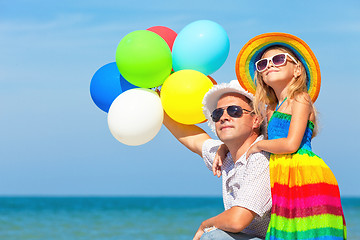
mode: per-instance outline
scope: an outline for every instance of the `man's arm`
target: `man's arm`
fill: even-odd
[[[204,233],[204,229],[210,227],[215,227],[224,231],[236,233],[240,232],[248,226],[252,221],[256,217],[256,213],[243,207],[235,206],[223,212],[216,216],[206,220],[201,224],[196,234],[195,235],[194,239],[200,239],[201,235]]]
[[[170,118],[165,112],[164,114],[164,119],[163,123],[172,134],[185,146],[190,150],[199,155],[202,157],[202,146],[204,142],[208,139],[210,139],[210,137],[204,130],[199,127],[195,125],[187,125],[179,123]]]

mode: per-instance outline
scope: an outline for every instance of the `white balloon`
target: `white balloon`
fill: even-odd
[[[108,124],[110,131],[115,138],[122,143],[132,146],[142,145],[153,139],[159,131],[163,122],[163,110],[160,98],[157,93],[151,90],[143,88],[134,88],[121,93],[113,102],[110,107],[108,113]]]

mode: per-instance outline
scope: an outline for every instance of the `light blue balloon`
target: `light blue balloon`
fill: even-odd
[[[175,40],[172,51],[173,69],[176,71],[187,69],[195,70],[201,72],[206,75],[210,75],[219,69],[225,62],[229,53],[230,45],[229,39],[227,34],[223,27],[213,21],[205,20],[200,20],[189,24],[183,29],[180,32]]]
[[[90,87],[90,91],[91,97],[94,103],[103,111],[108,112],[111,105],[115,98],[125,91],[130,89],[137,88],[136,86],[126,81],[120,73],[115,62],[104,65],[96,71],[91,80]]]

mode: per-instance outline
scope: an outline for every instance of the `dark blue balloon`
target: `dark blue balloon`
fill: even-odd
[[[133,88],[137,88],[136,86],[126,81],[120,73],[116,64],[116,62],[112,62],[103,66],[97,70],[91,80],[90,87],[90,91],[91,97],[95,104],[103,111],[108,112],[111,105],[115,98],[125,91]]]

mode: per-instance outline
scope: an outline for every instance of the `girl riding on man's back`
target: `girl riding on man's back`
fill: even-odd
[[[332,172],[322,159],[312,152],[311,142],[316,126],[316,111],[313,104],[318,96],[320,85],[320,70],[316,58],[306,43],[293,35],[281,33],[270,33],[260,35],[250,40],[239,53],[236,65],[236,71],[240,83],[247,91],[255,92],[254,110],[266,115],[268,122],[268,140],[263,140],[256,143],[248,150],[247,155],[261,151],[271,152],[270,163],[270,173],[272,197],[272,213],[266,239],[346,239],[346,226],[340,199],[340,194],[337,182]],[[219,149],[219,155],[223,158],[227,149]]]

